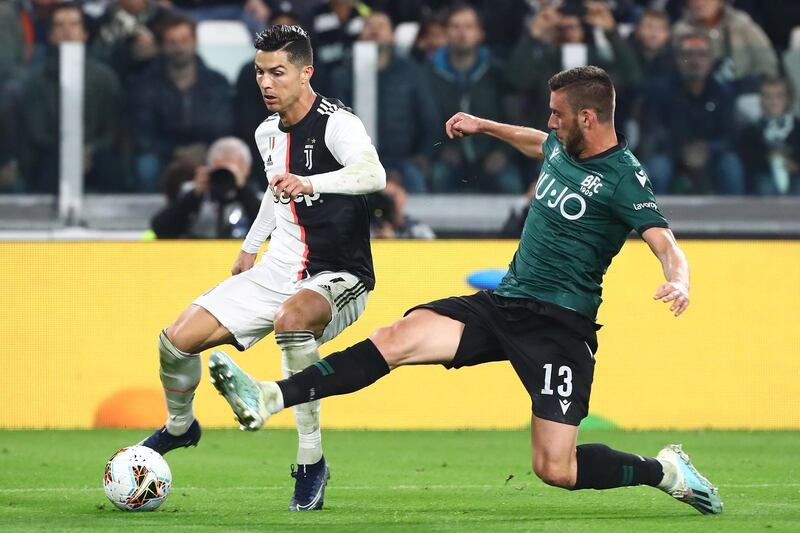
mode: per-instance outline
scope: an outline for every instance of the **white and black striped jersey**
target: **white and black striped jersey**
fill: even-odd
[[[311,195],[300,195],[294,201],[283,195],[277,200],[270,189],[265,193],[274,200],[275,227],[265,258],[270,257],[291,268],[293,278],[299,280],[324,271],[347,271],[358,277],[370,291],[374,288],[375,280],[370,244],[370,214],[365,194],[340,194],[324,192],[339,189],[325,180],[337,180],[336,176],[325,175],[345,167],[367,154],[379,164],[376,151],[360,120],[340,102],[317,95],[313,105],[304,118],[287,129],[281,124],[278,114],[271,115],[257,129],[255,135],[257,145],[264,162],[267,183],[275,176],[286,172],[311,178],[315,193]]]

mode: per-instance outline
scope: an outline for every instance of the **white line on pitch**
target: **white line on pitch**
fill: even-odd
[[[349,491],[402,490],[471,490],[500,489],[508,487],[518,487],[519,484],[512,483],[508,485],[405,485],[383,486],[339,486],[331,483],[330,488],[334,490]],[[101,492],[103,487],[20,487],[18,488],[0,488],[0,494],[50,492]],[[218,490],[255,491],[268,491],[272,490],[281,491],[287,490],[285,486],[241,486],[219,487],[198,487],[192,486],[186,487],[178,486],[171,489],[175,491],[214,491]],[[793,488],[800,487],[800,483],[763,483],[759,484],[726,484],[720,485],[721,489],[756,488]]]

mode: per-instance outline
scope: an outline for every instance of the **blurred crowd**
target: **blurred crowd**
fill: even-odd
[[[224,20],[250,35],[269,24],[299,24],[310,32],[315,54],[314,90],[351,106],[353,102],[352,48],[356,40],[378,43],[378,96],[377,147],[392,182],[389,191],[375,199],[376,232],[430,238],[433,233],[401,214],[406,193],[526,193],[538,174],[537,164],[492,138],[479,136],[453,142],[444,136],[443,120],[460,110],[495,120],[544,128],[549,114],[547,79],[562,69],[593,63],[608,70],[617,88],[617,126],[647,169],[657,193],[783,195],[800,193],[800,99],[800,2],[789,0],[474,0],[466,3],[443,0],[83,0],[0,0],[0,192],[55,193],[59,183],[59,43],[85,42],[84,158],[85,188],[88,192],[164,193],[170,205],[154,224],[165,237],[199,232],[197,221],[206,216],[208,228],[226,224],[232,236],[257,212],[257,193],[267,185],[252,134],[267,114],[249,60],[232,77],[209,66],[197,51],[206,35],[218,38],[225,32],[212,25]],[[238,206],[238,212],[204,214],[202,200],[223,183],[225,203]]]

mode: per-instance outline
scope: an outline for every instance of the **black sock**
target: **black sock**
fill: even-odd
[[[574,489],[607,489],[625,486],[642,485],[656,486],[663,479],[663,470],[660,462],[653,458],[647,458],[637,455],[618,451],[602,444],[586,444],[577,446],[577,479]]]
[[[371,340],[365,340],[340,352],[333,353],[287,379],[277,382],[283,394],[285,408],[330,396],[350,393],[364,388],[389,373],[389,367],[379,351]]]

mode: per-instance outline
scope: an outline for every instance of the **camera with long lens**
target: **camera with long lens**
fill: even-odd
[[[236,184],[236,179],[233,173],[229,170],[225,168],[216,168],[209,173],[209,194],[212,201],[222,204],[230,202],[236,198],[237,189]]]

